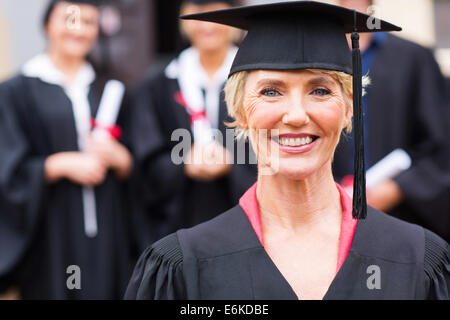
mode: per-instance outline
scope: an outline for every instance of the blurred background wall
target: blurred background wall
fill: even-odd
[[[165,63],[186,46],[179,34],[177,17],[181,0],[106,0],[102,9],[102,27],[103,33],[99,43],[93,53],[93,58],[102,67],[106,69],[115,77],[133,86],[141,79],[150,67],[154,68]],[[379,7],[378,16],[402,26],[404,30],[398,35],[435,49],[436,55],[444,73],[450,78],[450,0],[376,0],[375,4]],[[0,0],[0,81],[16,73],[22,64],[45,48],[45,39],[41,24],[42,15],[48,0]],[[275,2],[271,0],[243,0],[244,3],[253,4]],[[322,0],[333,4],[334,0]]]

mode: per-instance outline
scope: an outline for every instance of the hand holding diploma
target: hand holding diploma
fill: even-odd
[[[132,157],[128,149],[116,140],[108,137],[102,138],[98,138],[93,135],[92,134],[88,141],[88,147],[87,152],[96,155],[108,168],[113,170],[119,178],[124,180],[128,178],[132,168]]]
[[[64,178],[86,187],[94,187],[103,183],[108,168],[102,159],[93,154],[84,152],[65,152],[52,155],[47,158],[45,165],[46,179],[48,183],[55,183]]]
[[[381,211],[388,211],[402,202],[403,196],[399,187],[393,178],[410,167],[412,161],[408,154],[403,149],[396,149],[370,168],[366,173],[367,202],[369,206],[371,206]],[[352,183],[346,182],[344,186],[348,193],[351,195],[353,194]]]
[[[202,181],[211,181],[224,176],[231,170],[231,155],[222,145],[216,142],[213,142],[208,145],[194,144],[186,157],[185,166],[185,171],[186,175],[195,180]]]
[[[110,169],[114,170],[117,176],[121,179],[126,179],[130,175],[132,164],[132,157],[128,150],[121,144],[117,140],[117,131],[116,123],[120,110],[125,91],[125,87],[120,81],[114,80],[110,80],[106,84],[94,124],[94,128],[92,133],[88,140],[88,146],[87,151],[98,156]]]

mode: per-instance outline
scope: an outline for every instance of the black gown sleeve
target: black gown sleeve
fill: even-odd
[[[430,231],[425,230],[425,246],[424,267],[426,284],[426,288],[428,288],[428,299],[435,300],[450,300],[450,245]]]
[[[125,296],[125,300],[182,300],[186,299],[186,293],[183,274],[183,255],[176,234],[172,234],[155,243],[142,254],[136,266],[128,286]]]
[[[16,78],[0,85],[0,281],[16,269],[30,242],[37,223],[46,192],[46,187],[44,173],[45,155],[36,153],[29,138],[31,127],[30,112],[23,112],[26,105],[24,98],[26,94],[25,90],[20,87],[20,78]]]

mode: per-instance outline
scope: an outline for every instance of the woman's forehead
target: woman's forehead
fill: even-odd
[[[82,3],[73,3],[62,1],[63,2],[58,2],[55,7],[54,12],[56,12],[63,15],[68,15],[73,14],[74,11],[70,8],[76,7],[81,16],[91,16],[100,14],[98,8],[90,4]]]
[[[300,79],[307,81],[315,79],[321,79],[324,81],[329,81],[335,83],[335,79],[331,76],[330,71],[327,71],[315,69],[301,69],[297,70],[255,70],[249,71],[249,77],[255,81],[259,81],[265,79],[269,79],[283,81],[288,81],[293,80],[297,81]]]

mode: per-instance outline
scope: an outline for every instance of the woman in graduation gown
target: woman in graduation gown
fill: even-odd
[[[123,296],[130,271],[128,222],[125,183],[132,169],[132,159],[123,139],[118,140],[111,138],[97,139],[92,137],[91,131],[106,81],[96,74],[92,66],[85,59],[97,39],[99,12],[95,1],[57,1],[50,2],[45,19],[45,29],[48,40],[48,48],[45,54],[37,56],[24,65],[22,73],[0,85],[0,197],[1,201],[0,234],[0,278],[7,279],[20,289],[22,298],[27,299],[116,299]],[[121,108],[118,120],[125,135],[126,109]],[[108,130],[112,137],[121,131],[117,128],[101,128]]]
[[[233,63],[226,87],[227,105],[238,129],[247,134],[258,157],[258,181],[241,199],[239,205],[214,219],[190,229],[179,231],[157,242],[141,256],[127,290],[126,298],[135,299],[402,299],[449,299],[450,268],[448,244],[436,235],[421,227],[403,222],[367,206],[365,202],[364,160],[361,111],[362,79],[357,31],[370,32],[365,23],[368,16],[343,8],[315,2],[302,1],[256,6],[192,15],[185,18],[218,22],[250,30]],[[354,201],[334,180],[332,173],[332,157],[342,131],[349,130],[353,111],[356,142]],[[349,55],[345,34],[353,32],[353,59]],[[381,20],[381,29],[385,31],[400,30],[395,26]]]
[[[209,165],[202,161],[194,163],[178,163],[172,159],[172,151],[177,144],[188,142],[190,152],[186,159],[195,158],[208,148],[214,150],[213,154],[231,156],[224,148],[227,142],[233,146],[233,137],[226,139],[226,129],[225,122],[229,121],[222,91],[228,72],[237,50],[232,40],[241,33],[226,26],[196,21],[184,21],[181,25],[182,31],[192,44],[162,70],[145,79],[135,95],[132,118],[133,148],[139,173],[136,185],[145,209],[156,222],[159,217],[163,219],[159,233],[164,236],[180,227],[188,227],[205,221],[232,207],[239,198],[256,178],[256,165],[231,165],[218,158]],[[215,0],[184,0],[181,9],[183,14],[229,8],[235,1]],[[211,143],[211,130],[219,131],[223,141]],[[185,139],[171,136],[177,130],[182,130],[190,135]],[[250,149],[248,145],[242,144],[242,148]]]

